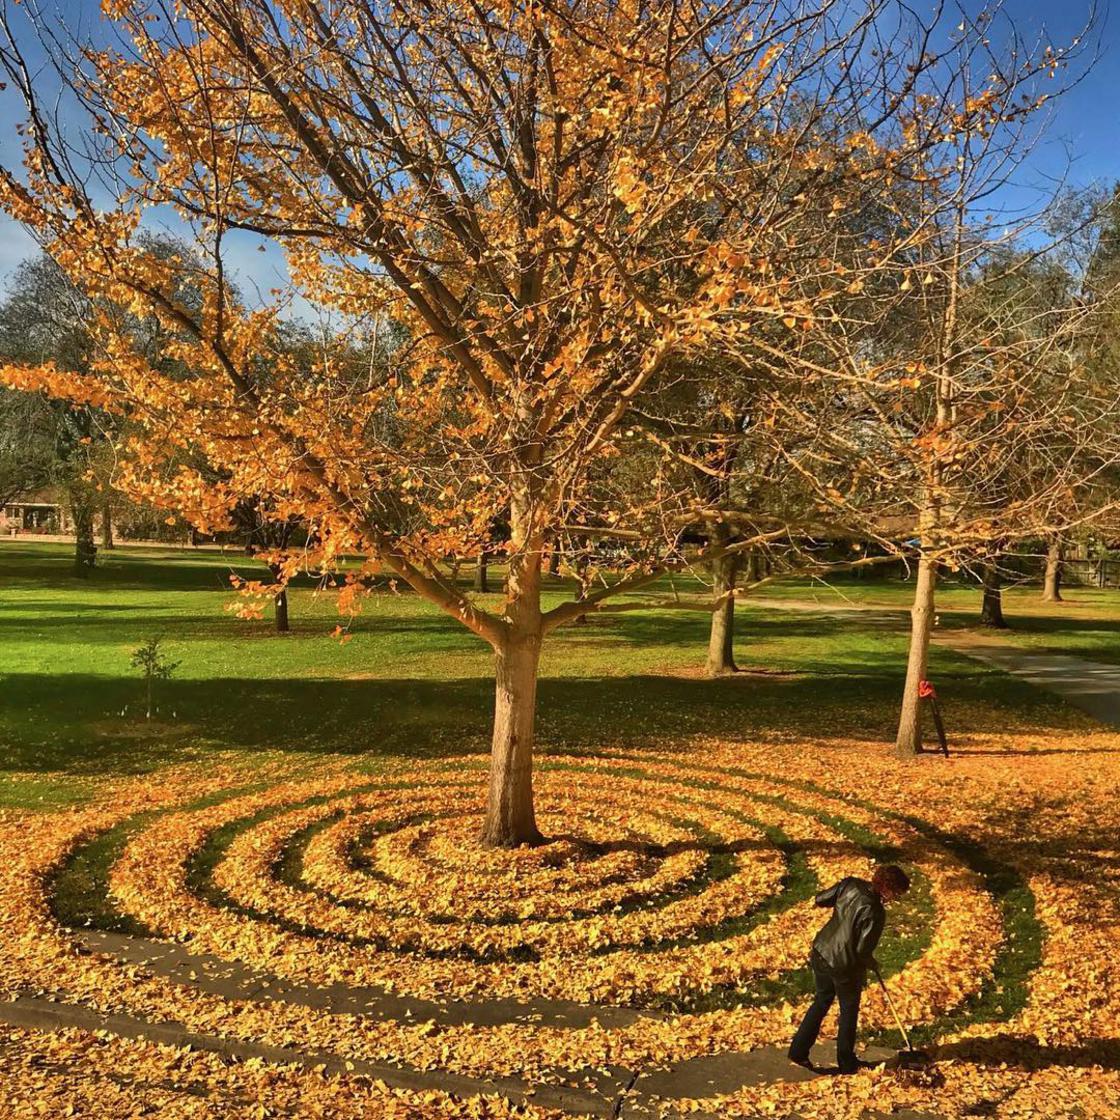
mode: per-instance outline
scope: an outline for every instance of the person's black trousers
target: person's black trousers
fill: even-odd
[[[858,1068],[855,1052],[855,1041],[863,980],[862,976],[851,978],[834,976],[814,953],[810,960],[815,978],[815,997],[790,1045],[789,1056],[794,1061],[808,1061],[811,1048],[817,1039],[823,1021],[835,998],[839,1004],[839,1021],[837,1045],[837,1061],[841,1072],[850,1072]]]

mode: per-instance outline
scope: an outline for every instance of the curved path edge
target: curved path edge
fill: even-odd
[[[713,1120],[719,1114],[674,1110],[673,1101],[710,1097],[753,1085],[809,1080],[823,1075],[791,1065],[780,1048],[770,1047],[748,1052],[701,1056],[666,1068],[635,1071],[620,1068],[567,1074],[579,1086],[535,1083],[512,1077],[477,1078],[439,1070],[423,1070],[359,1059],[348,1059],[334,1053],[273,1046],[191,1031],[176,1021],[152,1021],[133,1015],[100,1012],[84,1005],[55,1000],[28,993],[19,993],[0,1003],[0,1022],[16,1027],[43,1031],[78,1030],[109,1033],[124,1038],[215,1053],[233,1060],[255,1060],[336,1074],[374,1078],[391,1088],[418,1091],[438,1090],[457,1098],[498,1096],[516,1104],[530,1104],[575,1115],[623,1120],[647,1120],[687,1116],[692,1120]],[[813,1054],[820,1066],[827,1069],[828,1052]],[[871,1057],[886,1060],[892,1052],[870,1049]]]
[[[951,630],[933,634],[939,644],[987,665],[1022,679],[1059,697],[1106,725],[1120,728],[1120,665],[1094,661],[1067,654],[1025,651],[992,635],[965,631]]]
[[[326,987],[301,985],[260,970],[204,954],[194,953],[181,943],[118,933],[91,930],[72,932],[81,949],[142,967],[162,977],[224,998],[296,1004],[328,1012],[362,1015],[378,1020],[432,1021],[441,1026],[494,1026],[518,1022],[561,1029],[583,1029],[596,1023],[605,1028],[624,1027],[642,1019],[663,1018],[663,1013],[618,1007],[589,1005],[557,1000],[480,999],[476,1001],[451,1000],[439,1002],[399,995],[378,988],[350,987],[341,983]]]
[[[75,1028],[87,1031],[106,1031],[121,1037],[216,1053],[229,1058],[257,1059],[273,1064],[296,1066],[336,1074],[348,1074],[374,1078],[393,1088],[419,1091],[440,1090],[458,1097],[498,1095],[516,1103],[530,1103],[581,1115],[616,1116],[614,1101],[634,1079],[630,1071],[618,1071],[606,1076],[600,1073],[597,1091],[553,1086],[538,1086],[510,1078],[477,1079],[444,1071],[426,1071],[356,1059],[345,1059],[336,1054],[260,1044],[190,1031],[175,1021],[155,1022],[128,1015],[99,1012],[84,1006],[21,994],[9,1002],[0,1003],[0,1020],[14,1026],[49,1031]]]

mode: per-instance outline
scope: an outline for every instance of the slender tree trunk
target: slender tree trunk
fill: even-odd
[[[275,606],[275,628],[278,633],[287,633],[290,629],[288,607],[288,598],[286,588],[282,588],[276,595],[274,600]]]
[[[106,500],[102,507],[101,534],[101,549],[113,550],[115,546],[113,531],[112,512],[111,502]]]
[[[85,500],[71,500],[71,509],[74,521],[75,543],[75,573],[80,578],[87,578],[95,565],[96,547],[94,536],[94,517],[92,507]]]
[[[550,575],[554,577],[559,576],[560,572],[561,558],[561,554],[557,548],[554,548],[550,555],[548,569]]]
[[[936,450],[928,468],[928,489],[920,509],[920,537],[922,546],[911,613],[911,634],[907,669],[896,741],[896,751],[901,758],[912,758],[922,750],[922,700],[919,687],[927,677],[929,645],[935,618],[936,567],[928,552],[939,539],[942,520],[945,458]],[[955,440],[954,431],[957,414],[955,395],[957,314],[961,277],[961,258],[964,224],[964,203],[958,198],[948,281],[947,299],[938,343],[936,389],[936,431],[950,434],[950,451]]]
[[[287,588],[285,584],[274,596],[275,620],[275,628],[277,633],[286,633],[290,631]],[[270,564],[269,567],[274,580],[279,580],[283,569],[278,565]]]
[[[756,582],[762,578],[762,559],[758,553],[752,550],[747,554],[746,561],[746,581],[748,584]]]
[[[480,839],[483,846],[510,848],[525,844],[537,844],[543,840],[535,821],[532,780],[532,770],[538,665],[543,634],[540,600],[541,580],[541,542],[535,526],[528,479],[520,483],[511,501],[511,535],[504,616],[505,632],[495,645],[496,661],[495,707],[487,810]]]
[[[581,552],[578,557],[576,563],[577,591],[574,599],[579,602],[587,598],[589,583],[587,577],[587,571],[590,565],[590,560],[586,552]],[[573,619],[573,625],[584,625],[588,622],[586,614],[581,614]]]
[[[1049,602],[1061,602],[1062,598],[1060,586],[1063,567],[1062,545],[1059,538],[1053,537],[1049,544],[1046,560],[1042,599]]]
[[[513,847],[541,842],[542,837],[536,825],[532,785],[532,768],[537,678],[541,635],[521,634],[510,638],[497,652],[495,707],[487,813],[481,837],[483,845],[489,847]]]
[[[1002,610],[1002,580],[998,565],[998,558],[987,562],[983,565],[982,578],[983,596],[980,617],[981,624],[993,628],[1008,628]]]
[[[924,554],[919,561],[914,598],[911,610],[911,635],[908,664],[896,744],[897,753],[903,757],[912,757],[921,751],[922,741],[921,699],[919,692],[920,681],[926,679],[929,645],[934,619],[936,573],[934,565]]]
[[[720,677],[738,672],[733,655],[735,608],[734,592],[738,570],[738,558],[733,555],[724,555],[713,562],[714,588],[713,592],[718,605],[712,613],[706,669],[708,677]]]
[[[483,593],[489,593],[488,574],[487,566],[488,558],[486,552],[483,552],[479,555],[476,567],[474,582],[474,590]]]

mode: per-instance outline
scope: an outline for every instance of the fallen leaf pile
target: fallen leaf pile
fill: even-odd
[[[704,1102],[674,1101],[677,1109],[703,1106],[728,1116],[855,1117],[865,1108],[909,1107],[948,1116],[1119,1116],[1120,985],[1116,956],[1119,737],[1087,732],[1077,743],[984,736],[954,755],[902,765],[865,743],[691,744],[678,754],[632,752],[542,760],[537,777],[538,821],[553,841],[532,850],[481,852],[475,844],[486,759],[435,761],[365,776],[342,764],[249,771],[236,764],[180,768],[112,785],[88,808],[48,814],[0,813],[1,986],[8,996],[37,995],[226,1038],[484,1078],[510,1075],[535,1083],[570,1083],[609,1065],[637,1070],[703,1055],[785,1043],[806,1000],[784,984],[802,966],[823,914],[810,904],[813,891],[888,856],[910,869],[923,907],[905,942],[890,927],[883,948],[897,967],[887,981],[897,1008],[936,1052],[938,1081],[870,1071],[848,1079],[752,1086]],[[38,1099],[125,1117],[134,1095],[171,1116],[225,1115],[216,1102],[251,1098],[269,1115],[504,1116],[502,1102],[390,1090],[353,1075],[334,1077],[105,1037],[10,1030],[0,1046],[0,1076],[30,1116]],[[567,1027],[525,1015],[454,1021],[334,1012],[294,1000],[226,999],[105,952],[88,953],[51,908],[59,872],[93,840],[123,823],[126,831],[105,876],[112,908],[164,940],[302,986],[372,988],[447,1005],[552,999],[637,1008],[642,1016]],[[860,1026],[873,1033],[894,1022],[880,992],[868,988]],[[297,1097],[305,1113],[283,1111]]]

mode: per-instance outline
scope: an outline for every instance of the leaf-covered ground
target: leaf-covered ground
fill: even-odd
[[[540,820],[552,842],[534,851],[479,853],[472,844],[485,782],[486,657],[409,597],[381,597],[345,646],[327,639],[329,606],[308,587],[295,596],[302,628],[286,639],[223,614],[222,558],[123,553],[86,588],[66,580],[63,552],[43,547],[0,555],[9,566],[2,611],[4,804],[0,814],[0,990],[226,1039],[235,1050],[262,1043],[332,1056],[341,1072],[331,1074],[123,1038],[118,1032],[0,1030],[5,1116],[508,1116],[520,1110],[499,1097],[459,1099],[438,1088],[391,1089],[360,1073],[367,1064],[548,1087],[591,1083],[601,1069],[641,1070],[786,1042],[809,991],[804,955],[821,916],[809,902],[818,885],[892,858],[911,868],[916,889],[893,912],[880,954],[896,1004],[938,1061],[928,1076],[868,1071],[849,1078],[725,1089],[715,1100],[667,1102],[724,1115],[846,1118],[902,1107],[949,1117],[1120,1116],[1120,973],[1114,947],[1120,907],[1120,737],[1026,686],[943,651],[935,664],[956,752],[900,766],[885,747],[900,670],[901,634],[823,613],[747,609],[739,661],[785,672],[706,683],[694,673],[704,633],[696,618],[652,610],[564,634],[546,667],[538,780]],[[269,977],[277,991],[222,995],[186,974],[169,975],[88,941],[96,928],[171,943]],[[151,728],[135,717],[140,684],[127,673],[127,653],[159,626],[182,665]],[[390,992],[442,1014],[368,1015],[294,993]],[[869,990],[862,1022],[864,1043],[899,1044],[885,1002]],[[524,1009],[543,1000],[625,1010],[564,1024]],[[852,596],[899,597],[897,586],[847,590]],[[962,611],[975,592],[950,591]]]
[[[736,1089],[703,1104],[723,1115],[853,1116],[865,1106],[923,1108],[945,1116],[1036,1116],[1117,1115],[1120,988],[1114,949],[1120,898],[1116,786],[1120,736],[1088,732],[1078,738],[975,736],[949,761],[931,757],[901,769],[878,749],[850,741],[750,744],[695,740],[680,752],[612,750],[595,757],[552,757],[540,769],[541,820],[553,842],[532,851],[476,854],[472,846],[485,767],[482,756],[362,769],[349,763],[249,768],[233,759],[107,783],[85,807],[59,813],[6,810],[0,822],[3,988],[218,1036],[418,1069],[555,1086],[611,1065],[638,1071],[703,1055],[785,1043],[808,992],[804,958],[820,917],[809,901],[817,886],[891,858],[912,869],[916,890],[895,910],[880,954],[896,1004],[937,1058],[936,1075],[918,1079],[875,1070],[849,1078]],[[168,1095],[161,1115],[226,1115],[223,1094],[248,1092],[245,1069],[208,1056],[80,1033],[60,1037],[13,1031],[0,1052],[10,1100],[27,1107],[60,1084],[89,1110],[116,1098],[144,1100],[152,1085]],[[436,1003],[549,1000],[642,1011],[634,1021],[562,1027],[511,1014],[507,1021],[386,1020],[283,1000],[223,999],[106,953],[76,951],[89,923],[126,928],[308,988],[380,989]],[[291,1093],[359,1110],[372,1107],[369,1094],[407,1115],[501,1115],[507,1105],[392,1092],[352,1079],[253,1066],[251,1091],[262,1108],[283,1116]],[[869,989],[862,1014],[865,1039],[897,1044],[886,1004]],[[136,1070],[130,1082],[109,1074],[120,1059]]]

